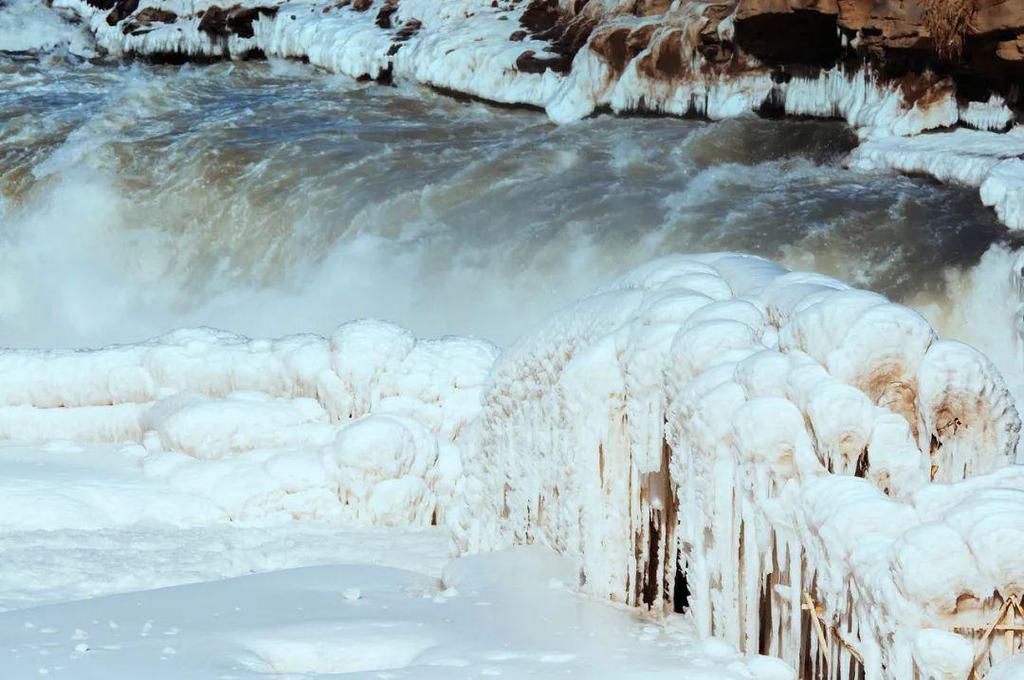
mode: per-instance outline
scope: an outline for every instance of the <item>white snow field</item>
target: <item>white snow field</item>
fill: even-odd
[[[665,625],[645,624],[628,612],[576,597],[562,584],[568,569],[545,549],[522,549],[452,562],[441,580],[406,569],[369,566],[329,566],[302,568],[16,611],[0,615],[0,637],[4,642],[6,677],[142,678],[291,678],[315,676],[385,678],[551,677],[619,678],[623,677],[788,678],[792,672],[778,659],[740,657],[729,645],[713,640],[700,641],[681,617]]]
[[[967,345],[940,339],[919,313],[821,275],[791,272],[753,256],[719,254],[665,257],[635,270],[537,328],[505,352],[475,339],[417,340],[399,327],[371,320],[346,324],[329,338],[309,335],[255,341],[207,329],[179,331],[141,344],[86,351],[6,350],[0,359],[0,551],[0,659],[5,678],[288,677],[350,673],[371,677],[674,677],[967,678],[974,671],[1010,678],[1019,670],[1020,637],[989,631],[1024,588],[1024,472],[1018,448],[1020,419],[1003,378],[987,358]]]

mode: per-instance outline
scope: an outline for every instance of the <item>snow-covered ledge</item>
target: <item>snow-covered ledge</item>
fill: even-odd
[[[909,137],[885,137],[866,140],[852,153],[848,161],[851,168],[867,170],[890,169],[902,172],[928,174],[943,182],[952,182],[979,188],[982,203],[995,209],[1000,220],[1012,229],[1024,229],[1024,127],[1016,127],[1004,134],[963,129],[947,132],[938,132]]]

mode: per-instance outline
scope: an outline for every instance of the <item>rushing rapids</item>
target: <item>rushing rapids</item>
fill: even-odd
[[[951,171],[960,162],[955,152],[966,146],[959,136],[942,138],[925,157],[898,143],[872,155],[872,165],[921,172],[979,187],[982,199],[1010,228],[1024,228],[1024,165],[1001,151],[999,134],[1013,127],[1021,105],[1019,83],[1024,71],[1024,12],[1005,0],[926,0],[903,3],[852,0],[811,2],[747,0],[681,1],[591,0],[408,0],[302,1],[249,0],[226,7],[203,0],[55,0],[54,8],[71,12],[87,23],[103,51],[173,60],[267,55],[302,59],[335,72],[386,83],[406,80],[501,102],[542,107],[555,122],[575,121],[606,107],[618,112],[646,111],[720,119],[756,112],[844,119],[864,137],[904,137],[957,125],[990,132],[991,139],[971,151],[973,172]]]

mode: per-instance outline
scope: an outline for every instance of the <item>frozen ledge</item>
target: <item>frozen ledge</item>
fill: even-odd
[[[1024,533],[1024,468],[1014,462],[1021,422],[1001,378],[985,357],[966,345],[939,339],[917,313],[824,276],[786,271],[757,258],[725,254],[659,259],[567,311],[497,359],[479,420],[478,455],[467,461],[466,501],[496,523],[490,532],[464,526],[467,544],[544,543],[575,559],[582,587],[596,595],[656,610],[688,608],[702,634],[725,638],[743,650],[777,655],[796,667],[800,678],[964,678],[1013,652],[980,639],[984,626],[1021,589],[1024,560],[1018,548],[1003,549]]]
[[[1011,229],[1024,229],[1024,127],[1017,127],[1004,134],[961,129],[950,132],[924,134],[912,137],[891,137],[865,140],[851,155],[848,161],[851,168],[866,170],[890,169],[902,172],[928,174],[943,182],[954,182],[979,189],[982,202],[995,210],[1000,220]]]
[[[1024,586],[1024,471],[1018,451],[1021,419],[1000,373],[985,356],[967,345],[941,339],[919,313],[825,276],[786,270],[759,258],[732,254],[666,257],[639,268],[566,310],[504,352],[472,339],[418,340],[394,325],[368,321],[344,324],[329,339],[309,334],[257,341],[207,329],[183,330],[140,344],[89,351],[0,351],[0,440],[65,440],[49,448],[69,452],[85,442],[121,445],[148,478],[205,502],[202,511],[244,522],[282,517],[331,519],[343,526],[448,527],[461,553],[525,543],[543,543],[567,557],[582,589],[592,595],[654,610],[689,609],[700,634],[724,638],[745,651],[781,656],[805,677],[854,678],[966,677],[975,661],[982,670],[1008,656],[1001,639],[983,638],[984,629]],[[60,482],[60,499],[89,508],[102,503],[93,486]],[[0,524],[35,526],[34,513],[7,513]],[[172,506],[167,521],[192,521]]]

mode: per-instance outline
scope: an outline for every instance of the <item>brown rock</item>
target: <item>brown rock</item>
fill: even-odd
[[[737,10],[737,19],[739,20],[764,14],[782,14],[797,11],[812,11],[824,14],[835,15],[839,13],[839,0],[740,0]]]
[[[379,11],[376,17],[375,22],[378,27],[384,29],[388,29],[392,28],[392,15],[398,11],[398,2],[396,1],[386,3]]]
[[[165,23],[171,23],[177,20],[177,14],[173,12],[152,7],[148,7],[134,15],[134,21],[140,24]]]
[[[198,28],[201,31],[213,36],[226,36],[232,33],[243,38],[250,38],[254,36],[253,22],[260,16],[274,16],[277,12],[277,7],[260,7],[242,8],[236,5],[226,9],[213,5],[208,8],[203,15]]]
[[[277,7],[266,7],[240,8],[236,7],[228,11],[226,26],[228,31],[243,38],[250,38],[254,37],[253,23],[259,16],[274,16],[277,12]]]
[[[1006,61],[1019,62],[1024,61],[1024,36],[1018,36],[1015,40],[999,42],[996,49],[997,57]]]
[[[560,15],[557,0],[532,0],[520,18],[521,26],[532,34],[538,34],[552,29],[558,22]]]
[[[528,50],[520,54],[516,62],[516,67],[518,71],[526,73],[533,73],[538,74],[543,73],[549,69],[558,73],[565,73],[569,71],[572,59],[560,54],[551,54],[550,56],[538,57],[533,50]]]
[[[204,11],[197,30],[212,35],[227,35],[226,25],[227,17],[227,10],[213,4]]]
[[[975,0],[976,8],[970,23],[973,34],[982,34],[999,31],[1024,31],[1024,3],[1020,0]]]
[[[139,0],[117,0],[114,7],[108,14],[106,18],[106,23],[112,27],[129,16],[138,8]]]

